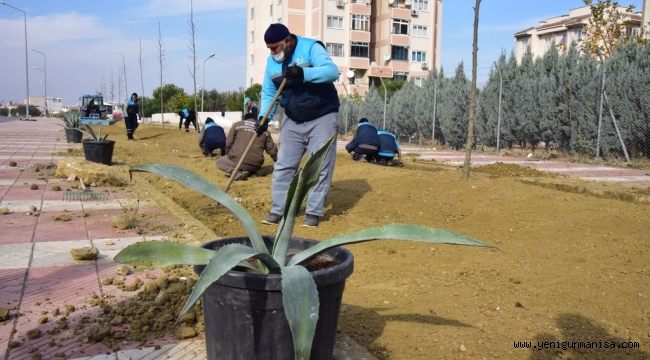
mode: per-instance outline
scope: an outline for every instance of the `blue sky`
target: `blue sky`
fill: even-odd
[[[192,82],[189,70],[191,59],[189,49],[189,0],[113,0],[104,2],[83,0],[5,0],[8,4],[27,11],[28,47],[47,53],[48,96],[63,97],[66,104],[75,103],[81,94],[94,92],[104,87],[109,91],[112,78],[116,89],[123,56],[126,64],[128,92],[141,92],[139,61],[139,42],[142,41],[144,89],[145,95],[150,95],[153,89],[159,86],[158,41],[158,22],[160,22],[165,60],[164,83],[173,83],[191,92]],[[197,87],[201,87],[203,80],[203,59],[213,52],[217,55],[206,63],[205,85],[207,89],[236,90],[245,85],[245,0],[194,0],[197,58]],[[479,83],[487,77],[492,62],[497,59],[502,50],[509,54],[514,44],[513,33],[534,25],[542,19],[567,13],[569,9],[582,6],[582,0],[482,0],[479,39]],[[23,18],[21,13],[0,4],[0,102],[16,101],[22,102],[25,96],[25,66]],[[464,62],[466,73],[470,73],[474,0],[445,0],[443,6],[442,64],[446,74],[451,75],[460,61]],[[43,56],[29,51],[30,96],[43,96],[43,72],[33,68],[43,68]],[[641,11],[642,0],[620,1],[625,5],[634,5]]]

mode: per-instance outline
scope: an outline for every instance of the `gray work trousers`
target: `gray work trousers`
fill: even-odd
[[[325,144],[327,140],[336,134],[338,113],[330,113],[314,120],[302,123],[296,123],[285,115],[281,123],[278,158],[274,166],[272,181],[272,202],[271,213],[283,215],[284,211],[288,188],[299,167],[301,159],[305,153],[312,154]],[[332,146],[323,163],[319,181],[308,195],[306,206],[306,213],[322,217],[324,213],[324,204],[331,184],[335,162],[336,141]]]

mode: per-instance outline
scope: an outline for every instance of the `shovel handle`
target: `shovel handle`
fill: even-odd
[[[248,153],[252,147],[258,135],[257,134],[251,138],[243,154],[232,172],[228,182],[224,190],[227,193],[233,182],[242,164]],[[260,126],[264,126],[268,121],[268,117],[274,106],[279,97],[284,89],[287,81],[285,77],[277,90],[275,95],[271,101],[269,106],[264,116],[260,122]]]

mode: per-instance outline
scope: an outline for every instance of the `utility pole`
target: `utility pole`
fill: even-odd
[[[603,63],[603,71],[601,85],[601,96],[600,100],[599,113],[597,133],[597,140],[595,157],[597,160],[600,156],[600,145],[601,137],[602,119],[604,103],[604,93],[605,87],[606,71],[606,67]]]
[[[3,1],[0,1],[0,5],[4,5],[18,11],[22,13],[24,18],[24,33],[25,55],[25,68],[26,90],[26,118],[29,118],[29,105],[30,107],[29,98],[29,74],[28,55],[27,26],[26,15],[26,11],[15,7],[8,4]]]
[[[32,48],[30,50],[39,54],[43,55],[44,59],[44,70],[43,68],[44,74],[44,105],[45,114],[46,118],[48,115],[47,94],[47,58],[45,53],[38,50]]]

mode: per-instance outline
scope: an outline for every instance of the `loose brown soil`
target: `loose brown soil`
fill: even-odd
[[[326,207],[326,215],[318,228],[296,227],[295,236],[324,239],[335,234],[391,223],[410,223],[450,229],[496,245],[499,249],[423,245],[410,242],[384,241],[348,246],[355,256],[355,272],[347,282],[339,328],[381,359],[447,359],[451,358],[538,359],[562,358],[639,359],[650,357],[650,205],[617,194],[647,194],[649,190],[599,184],[597,192],[589,191],[591,185],[577,180],[548,176],[509,166],[494,166],[473,172],[469,183],[462,183],[459,169],[431,164],[416,163],[409,157],[404,167],[384,167],[351,161],[346,154],[337,157],[334,181]],[[110,138],[117,141],[113,161],[123,164],[158,162],[186,167],[222,186],[229,180],[216,169],[215,160],[191,156],[200,154],[195,134],[182,132],[170,124],[165,131],[157,126],[142,125],[136,133],[136,141],[127,141],[123,124],[109,126]],[[139,173],[134,175],[147,181],[199,219],[219,236],[239,236],[245,233],[235,218],[215,203],[173,182]],[[268,157],[261,176],[235,183],[229,193],[240,200],[256,219],[262,219],[269,211],[272,162]],[[632,341],[640,343],[640,349],[525,350],[513,348],[514,341]],[[264,234],[274,234],[276,227],[259,224]],[[193,234],[192,227],[178,230]],[[133,191],[139,190],[131,183],[128,187]],[[142,193],[139,198],[146,200],[149,195]]]

